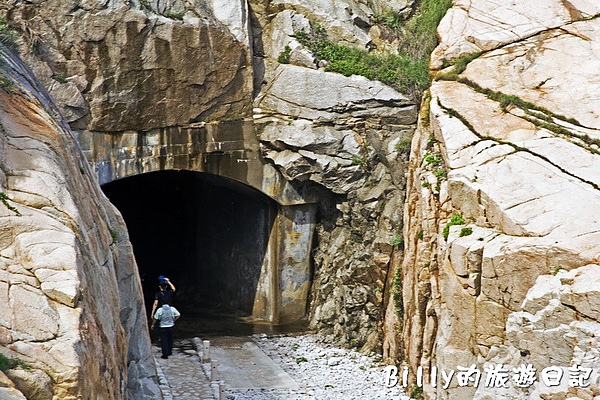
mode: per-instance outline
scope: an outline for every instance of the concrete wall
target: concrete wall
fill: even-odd
[[[174,170],[201,172],[243,184],[237,186],[214,180],[212,188],[208,188],[206,182],[196,185],[198,191],[214,190],[213,196],[227,197],[218,185],[224,185],[246,195],[231,198],[232,207],[217,207],[212,214],[189,211],[189,222],[194,221],[195,248],[198,252],[192,265],[200,270],[192,276],[199,288],[209,280],[216,290],[196,292],[195,296],[209,297],[216,303],[249,312],[255,318],[274,323],[291,323],[303,319],[307,311],[307,300],[312,280],[311,251],[316,220],[316,197],[307,186],[292,184],[282,177],[280,173],[262,159],[253,123],[249,119],[156,129],[148,132],[126,132],[115,134],[81,131],[75,133],[78,141],[102,184],[151,172]],[[204,209],[215,201],[199,193],[195,193],[196,203],[185,206]],[[230,226],[229,232],[210,232],[201,227],[217,223]],[[249,224],[256,228],[253,232],[238,227]],[[231,241],[228,252],[219,241]],[[145,218],[153,218],[149,210]],[[269,204],[261,208],[255,204]],[[202,243],[214,247],[207,249]]]

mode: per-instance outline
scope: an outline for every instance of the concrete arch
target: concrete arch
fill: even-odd
[[[75,133],[77,140],[96,173],[101,185],[115,180],[150,172],[165,170],[185,170],[210,173],[237,181],[253,188],[265,194],[281,205],[289,205],[315,203],[316,199],[307,187],[301,185],[295,186],[289,183],[272,165],[265,162],[260,155],[259,143],[251,119],[219,122],[190,124],[186,126],[164,127],[142,132],[134,131],[111,133],[80,131]]]
[[[291,323],[302,320],[306,316],[308,295],[312,278],[311,250],[316,219],[316,200],[307,189],[295,187],[285,180],[274,167],[264,162],[260,156],[258,140],[251,120],[214,123],[203,123],[180,127],[162,128],[147,132],[124,132],[116,134],[89,132],[76,132],[76,138],[96,173],[100,184],[104,185],[123,179],[161,171],[187,171],[207,174],[236,182],[271,199],[276,205],[276,215],[269,233],[259,276],[256,283],[256,292],[252,308],[252,316],[257,319],[277,324]]]

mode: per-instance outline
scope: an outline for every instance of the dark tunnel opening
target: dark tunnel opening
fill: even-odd
[[[256,190],[229,179],[209,174],[189,171],[159,171],[121,179],[103,185],[102,189],[110,200],[121,212],[127,225],[143,285],[145,303],[148,315],[158,287],[158,275],[164,275],[170,278],[177,288],[174,305],[183,312],[196,312],[200,310],[242,316],[251,315],[258,283],[271,232],[277,213],[277,206],[275,202]]]

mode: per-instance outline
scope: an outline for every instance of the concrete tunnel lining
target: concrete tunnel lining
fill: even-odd
[[[142,280],[146,307],[151,307],[157,284],[157,275],[164,274],[169,276],[177,286],[176,306],[183,311],[211,310],[216,312],[252,316],[259,320],[275,323],[296,322],[306,316],[307,298],[312,276],[310,256],[315,220],[315,205],[281,206],[264,194],[239,182],[207,173],[182,170],[166,170],[127,177],[101,185],[109,200],[121,211],[127,225]]]

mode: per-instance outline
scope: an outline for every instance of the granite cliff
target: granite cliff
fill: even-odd
[[[401,273],[404,297],[404,326],[402,336],[407,364],[414,373],[418,366],[448,370],[473,364],[483,371],[485,366],[503,364],[510,373],[521,365],[533,364],[538,374],[549,366],[598,368],[597,342],[600,328],[596,310],[600,250],[598,236],[600,219],[597,210],[600,176],[599,130],[596,68],[598,56],[599,7],[591,2],[544,1],[533,4],[487,1],[475,3],[456,1],[439,26],[440,44],[432,56],[433,81],[422,110],[420,122],[413,141],[404,220],[406,251]],[[448,390],[426,386],[425,393],[432,398],[452,398],[563,399],[568,397],[591,398],[598,395],[597,376],[591,375],[588,387],[569,387],[564,379],[561,387],[547,387],[539,383],[522,388],[512,383],[505,388],[460,387],[454,382]]]
[[[595,208],[600,196],[597,88],[598,6],[590,1],[545,0],[534,5],[502,1],[455,1],[438,28],[440,43],[430,58],[433,81],[422,102],[376,81],[324,71],[327,66],[300,38],[323,29],[332,41],[354,48],[393,51],[397,40],[371,18],[393,9],[402,20],[412,14],[415,4],[403,1],[240,1],[152,0],[42,1],[3,3],[0,10],[15,38],[15,47],[53,98],[76,136],[92,138],[133,132],[142,137],[154,129],[243,120],[252,125],[260,144],[261,160],[292,186],[311,190],[317,197],[318,219],[313,253],[314,273],[308,317],[312,326],[336,341],[368,351],[382,348],[387,361],[408,364],[414,377],[417,366],[449,370],[458,366],[502,364],[512,368],[532,362],[538,370],[551,365],[600,368],[597,282],[599,217]],[[6,287],[5,301],[20,314],[32,315],[31,327],[19,327],[19,319],[0,320],[2,349],[33,364],[45,397],[97,393],[100,376],[111,376],[115,398],[155,391],[145,327],[136,270],[122,222],[101,195],[65,124],[53,109],[33,104],[37,90],[21,86],[12,68],[2,69],[6,88],[2,92],[5,201],[24,216],[4,207],[8,233],[25,224],[23,239],[14,232],[4,236],[7,263],[0,284]],[[596,385],[585,388],[478,388],[453,385],[447,390],[426,385],[424,395],[431,398],[590,398],[599,394]],[[52,147],[49,157],[60,183],[35,177],[48,168],[38,158],[14,157],[18,148],[35,153],[38,146]],[[104,366],[90,365],[89,355],[104,353],[103,340],[120,344]],[[63,345],[69,360],[56,364],[35,350],[49,347]],[[51,261],[39,256],[64,246],[66,264],[50,269]],[[20,377],[8,375],[0,389],[19,399]],[[47,250],[48,230],[59,230],[64,240]],[[18,242],[32,236],[41,252],[27,255],[37,247]],[[29,214],[43,213],[44,222],[25,222]],[[90,194],[83,202],[72,200],[83,193]],[[120,316],[101,307],[121,310]],[[84,384],[77,376],[91,376]]]

